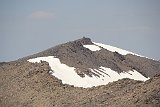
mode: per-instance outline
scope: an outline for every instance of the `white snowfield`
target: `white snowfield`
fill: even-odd
[[[97,51],[101,50],[101,47],[108,50],[112,52],[117,52],[122,55],[133,54],[134,55],[141,56],[141,55],[136,54],[132,52],[127,51],[119,48],[108,45],[106,45],[101,43],[91,42],[94,44],[90,45],[83,45],[84,47],[90,49],[92,51]],[[143,57],[144,56],[142,56],[142,57]]]
[[[117,52],[123,55],[130,54],[136,54],[119,48],[108,45],[102,44],[103,43],[98,43],[92,42],[96,45],[102,47],[105,49],[106,49],[112,52]]]
[[[51,74],[61,80],[62,80],[62,83],[65,84],[74,85],[76,87],[81,87],[86,88],[96,86],[109,84],[107,83],[111,82],[116,81],[123,78],[129,78],[131,79],[145,81],[149,79],[145,77],[135,70],[131,71],[125,72],[120,73],[120,74],[114,71],[109,68],[103,67],[98,68],[100,69],[92,69],[90,70],[100,76],[94,76],[90,77],[86,75],[83,78],[78,75],[75,71],[76,68],[67,66],[66,64],[62,64],[59,59],[54,57],[55,56],[49,56],[47,57],[41,57],[30,59],[28,61],[33,63],[37,62],[39,63],[41,61],[45,61],[49,63],[49,65],[53,71],[50,71]]]
[[[82,45],[86,48],[87,48],[92,51],[98,51],[102,49],[98,46],[94,45]]]

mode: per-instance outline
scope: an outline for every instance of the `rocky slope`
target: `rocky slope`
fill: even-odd
[[[150,59],[143,57],[138,56],[130,54],[124,55],[122,55],[117,52],[112,52],[102,47],[101,46],[101,50],[97,51],[92,51],[86,48],[84,48],[84,45],[89,45],[93,44],[91,40],[92,39],[86,38],[84,36],[84,38],[70,42],[53,47],[46,50],[30,56],[20,59],[18,60],[27,60],[32,58],[48,56],[55,56],[60,59],[61,63],[67,64],[68,66],[78,68],[76,69],[81,72],[76,72],[82,77],[85,75],[83,74],[91,75],[89,74],[94,75],[90,70],[89,68],[96,69],[97,69],[102,66],[105,67],[110,68],[113,70],[118,72],[119,73],[125,71],[132,70],[134,69],[142,74],[146,77],[152,77],[155,75],[160,73],[160,62]]]
[[[96,87],[88,88],[80,88],[60,83],[62,82],[49,74],[50,68],[46,62],[38,63],[30,63],[25,61],[20,63],[19,62],[1,63],[0,66],[0,103],[1,107],[129,107],[160,107],[160,75],[158,75],[149,80],[145,82],[137,81],[128,79],[124,79],[104,85]]]
[[[89,38],[84,38],[77,40],[73,41],[50,48],[44,51],[10,62],[4,62],[0,63],[0,106],[3,107],[129,107],[160,107],[160,62],[133,54],[122,54],[118,52],[113,52],[107,49],[102,46],[95,45]],[[145,82],[141,81],[137,81],[130,79],[125,78],[108,84],[90,88],[74,87],[73,85],[63,84],[63,81],[59,79],[53,75],[55,72],[47,62],[43,61],[40,63],[31,63],[27,60],[39,57],[53,56],[59,59],[62,64],[65,64],[69,67],[74,67],[76,72],[79,77],[83,78],[87,77],[91,78],[95,75],[98,80],[101,75],[97,71],[100,67],[104,67],[109,68],[119,74],[126,72],[128,73],[129,70],[135,70],[144,76],[151,78]],[[91,45],[98,46],[98,51],[93,51],[85,45]],[[104,74],[103,69],[98,71]],[[132,76],[132,74],[129,75]]]

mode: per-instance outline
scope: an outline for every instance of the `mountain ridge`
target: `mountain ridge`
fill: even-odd
[[[122,55],[117,52],[112,52],[101,47],[101,50],[97,51],[94,52],[84,47],[83,45],[91,45],[93,44],[90,38],[82,37],[84,38],[80,39],[55,46],[43,51],[33,55],[19,59],[22,60],[27,60],[32,58],[48,56],[54,56],[58,58],[59,58],[62,63],[66,64],[71,67],[75,67],[82,70],[81,74],[79,75],[83,76],[85,71],[88,72],[88,69],[91,68],[96,69],[102,66],[109,68],[120,73],[121,72],[135,69],[136,70],[143,74],[146,77],[152,77],[158,73],[159,73],[160,69],[160,63],[157,61],[143,57],[132,55],[133,54]],[[149,70],[151,70],[155,73],[150,74]],[[151,66],[151,67],[149,66],[150,64]]]
[[[0,105],[3,107],[67,107],[107,107],[138,107],[160,107],[160,62],[133,54],[129,54],[123,55],[118,52],[114,52],[101,46],[97,45],[88,38],[83,38],[56,46],[35,54],[10,62],[4,62],[0,63]],[[64,81],[64,79],[71,80],[68,82]],[[135,81],[135,76],[139,78]],[[70,84],[70,82],[74,83],[76,84]]]

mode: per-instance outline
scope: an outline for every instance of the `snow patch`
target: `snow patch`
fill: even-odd
[[[112,52],[118,52],[120,54],[124,55],[131,54],[139,56],[142,56],[137,54],[136,54],[132,52],[127,51],[119,48],[108,45],[107,45],[100,43],[92,42],[96,45],[102,47],[105,49],[106,49]]]
[[[30,62],[36,63],[35,62],[45,61],[49,63],[49,65],[53,71],[52,75],[56,77],[61,80],[62,80],[63,85],[64,84],[68,84],[76,86],[80,86],[78,85],[82,86],[81,83],[82,85],[81,77],[77,75],[76,71],[75,73],[75,69],[74,67],[70,67],[66,65],[61,63],[59,59],[54,57],[55,56],[50,56],[46,57],[40,57],[32,59],[27,60]]]
[[[86,48],[87,48],[92,51],[98,51],[102,49],[98,46],[94,45],[82,45]]]
[[[89,69],[93,72],[98,75],[100,76],[94,76],[90,77],[86,75],[83,78],[78,75],[75,71],[76,68],[67,66],[66,64],[62,64],[59,59],[53,56],[49,56],[47,57],[41,57],[30,59],[28,61],[33,63],[38,62],[45,61],[49,63],[49,65],[53,71],[54,72],[50,72],[51,74],[61,80],[62,80],[62,83],[65,84],[73,85],[77,87],[81,87],[86,88],[94,86],[105,85],[109,83],[110,82],[116,81],[123,78],[129,78],[131,79],[144,81],[148,79],[150,79],[145,77],[144,76],[135,70],[131,71],[125,72],[120,73],[120,74],[114,71],[109,68],[103,67],[98,68],[100,69]]]

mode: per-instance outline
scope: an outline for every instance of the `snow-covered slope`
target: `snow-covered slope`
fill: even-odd
[[[87,75],[84,76],[86,77],[81,77],[75,72],[76,70],[76,68],[67,66],[66,64],[62,64],[59,59],[53,56],[49,56],[47,57],[41,57],[30,59],[28,61],[33,63],[37,62],[39,63],[41,61],[45,61],[49,63],[49,65],[53,71],[50,71],[51,74],[61,80],[62,80],[62,83],[76,86],[77,87],[83,87],[85,88],[95,86],[104,85],[110,82],[116,81],[123,78],[129,78],[131,79],[144,81],[148,79],[141,74],[135,70],[131,71],[118,73],[114,71],[109,68],[103,67],[98,68],[100,69],[91,69],[91,71],[98,75],[97,76],[93,75],[91,77]],[[92,46],[88,48],[92,48],[94,51],[99,49],[96,47]]]
[[[51,75],[52,75],[61,80],[63,84],[67,84],[76,86],[77,87],[83,87],[85,88],[94,86],[105,85],[109,83],[109,82],[118,81],[119,79],[128,78],[136,80],[145,81],[150,78],[151,78],[159,73],[160,67],[159,69],[160,63],[156,61],[149,59],[145,57],[139,57],[140,55],[115,47],[108,45],[107,45],[100,43],[92,42],[91,39],[87,38],[84,38],[65,43],[61,45],[56,46],[43,51],[25,58],[27,60],[32,63],[44,61],[48,62],[50,67],[51,67],[52,71],[50,71]],[[128,55],[128,54],[132,54],[133,55]]]
[[[112,52],[117,52],[123,55],[130,54],[136,54],[119,48],[108,45],[107,45],[100,43],[92,42],[96,45],[102,47]]]
[[[102,48],[101,47],[108,50],[112,52],[117,52],[122,55],[133,54],[133,55],[142,56],[137,54],[136,54],[132,52],[126,51],[126,50],[115,47],[108,45],[107,45],[100,43],[93,42],[93,44],[91,45],[83,45],[84,47],[90,49],[92,51],[98,51]]]
[[[98,51],[102,49],[100,47],[93,44],[94,45],[83,45],[84,47],[90,49],[92,51]]]

